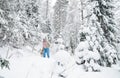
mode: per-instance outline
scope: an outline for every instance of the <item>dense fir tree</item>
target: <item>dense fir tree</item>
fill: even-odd
[[[1,39],[5,39],[2,41],[0,41],[2,46],[8,42],[10,43],[8,44],[14,47],[19,47],[23,45],[30,44],[36,44],[41,40],[40,35],[40,33],[41,31],[46,29],[45,26],[46,26],[46,22],[45,13],[43,13],[45,9],[43,8],[46,6],[46,2],[42,1],[44,2],[37,0],[32,1],[22,0],[14,0],[10,1],[4,0],[0,0],[1,15],[0,16],[5,20],[1,20],[6,23],[5,24],[2,23],[0,24],[3,28],[0,29],[3,31],[3,29],[4,29],[4,34],[1,34]],[[42,5],[38,5],[42,3],[43,3]],[[47,31],[50,29],[45,30]],[[4,25],[4,27],[2,26]],[[3,32],[0,32],[2,33],[3,33]]]
[[[74,50],[76,47],[78,43],[77,36],[80,24],[81,24],[81,18],[80,20],[81,15],[80,17],[79,3],[79,0],[73,1],[74,0],[69,0],[67,14],[66,20],[66,24],[63,29],[63,33],[62,31],[63,35],[64,33],[63,38],[64,38],[66,47],[67,47],[71,54],[74,54]]]
[[[3,70],[4,67],[10,69],[9,66],[9,61],[0,57],[0,66]]]
[[[95,8],[92,9],[94,9],[94,13],[96,16],[98,20],[97,20],[100,24],[100,28],[102,29],[103,33],[103,38],[106,38],[100,43],[102,47],[104,50],[105,55],[103,60],[105,61],[107,66],[111,66],[111,64],[116,64],[117,62],[118,57],[117,59],[116,43],[116,28],[114,20],[114,15],[112,11],[114,7],[113,8],[112,2],[113,4],[113,0],[98,0],[94,1],[90,0],[93,2],[96,2],[97,6],[96,4]]]
[[[79,34],[79,38],[80,42],[77,48],[76,48],[76,54],[80,60],[81,58],[82,60],[80,63],[82,63],[82,61],[84,61],[84,63],[85,67],[89,67],[90,63],[90,59],[93,59],[94,61],[93,63],[97,65],[111,67],[112,65],[117,63],[118,59],[116,47],[116,30],[112,11],[113,7],[112,5],[112,1],[108,0],[90,0],[89,5],[88,4],[84,10],[84,11],[88,13],[84,19],[83,17],[83,21],[85,21],[81,27]],[[91,66],[93,71],[95,68],[95,66]],[[85,45],[84,43],[88,44],[88,47],[83,46]],[[83,56],[84,54],[88,55],[87,57]],[[88,10],[87,6],[88,6],[92,6],[88,8],[90,9]],[[95,56],[98,56],[98,58],[93,57]],[[81,54],[81,56],[79,56],[79,53]],[[88,64],[85,63],[87,62]],[[77,52],[79,52],[78,54]],[[89,51],[86,51],[87,50]]]
[[[60,33],[62,33],[62,29],[63,29],[66,23],[66,19],[67,9],[68,1],[66,0],[57,0],[54,7],[54,15],[53,20],[54,32],[54,36],[55,38],[59,36]]]
[[[114,0],[114,7],[115,5],[114,12],[115,16],[114,16],[116,24],[116,27],[118,30],[120,30],[120,16],[119,18],[120,14],[120,7],[119,3],[120,5],[120,0]],[[119,43],[117,46],[117,50],[118,50],[120,56],[120,36],[120,34],[119,36],[120,32],[118,31],[117,36],[117,40],[118,38],[117,42]]]
[[[9,17],[10,9],[10,7],[8,3],[10,2],[6,0],[0,0],[0,46],[3,46],[9,43],[11,35],[12,35],[11,29],[12,27],[12,21],[11,23],[12,18]]]

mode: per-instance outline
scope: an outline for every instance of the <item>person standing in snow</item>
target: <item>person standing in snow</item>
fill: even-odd
[[[49,50],[50,44],[49,43],[46,39],[43,39],[43,57],[46,57],[46,54],[49,59],[50,56],[49,53],[50,55]]]

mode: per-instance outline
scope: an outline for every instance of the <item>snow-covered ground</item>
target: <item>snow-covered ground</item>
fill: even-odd
[[[13,50],[15,53],[15,51],[19,52],[19,54],[17,54],[19,57],[14,57],[17,55],[15,54],[15,56],[11,56],[10,60],[9,58],[10,66],[10,70],[3,68],[5,69],[0,69],[0,78],[2,77],[5,78],[120,78],[120,71],[117,70],[119,69],[113,68],[101,68],[102,71],[100,72],[84,72],[84,70],[83,70],[81,65],[77,65],[75,62],[73,57],[69,55],[69,53],[63,50],[61,50],[57,52],[49,58],[44,58],[39,55],[39,53],[32,53],[24,49],[25,50]],[[2,53],[2,49],[0,49],[1,51]],[[2,54],[0,55],[5,55],[3,54]],[[63,75],[64,77],[61,76]],[[19,55],[20,54],[20,56]]]
[[[10,62],[10,70],[7,69],[1,70],[0,75],[6,78],[50,78],[52,69],[53,66],[51,66],[55,63],[52,63],[52,59],[44,59],[39,56],[29,56],[31,57],[27,57],[18,59],[11,59]]]

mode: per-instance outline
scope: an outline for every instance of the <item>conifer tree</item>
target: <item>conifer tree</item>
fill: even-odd
[[[66,21],[67,8],[68,2],[67,0],[57,0],[54,7],[54,14],[53,21],[54,31],[55,37],[59,37],[58,36],[61,32],[65,25]]]
[[[118,59],[118,54],[116,53],[118,53],[116,49],[116,27],[114,21],[114,15],[112,11],[114,7],[112,5],[112,1],[110,0],[88,0],[90,1],[89,3],[84,10],[84,11],[88,13],[83,19],[85,22],[81,27],[79,34],[78,34],[80,42],[77,48],[76,47],[76,52],[79,52],[83,54],[86,53],[86,49],[88,50],[87,53],[88,57],[82,56],[79,57],[79,59],[81,59],[80,57],[82,57],[82,59],[86,60],[86,63],[89,59],[89,62],[91,58],[94,59],[94,64],[99,64],[100,66],[104,66],[111,67],[112,65],[117,63]],[[86,47],[80,45],[86,45],[82,43],[84,42],[89,45]],[[88,10],[87,6],[88,6],[92,6],[88,8],[90,9]],[[98,58],[92,57],[94,56],[98,56]],[[94,67],[93,65],[93,71],[94,69],[95,65]],[[84,48],[80,48],[80,46],[82,47]],[[85,48],[85,52],[84,50]],[[89,63],[90,65],[90,62]]]

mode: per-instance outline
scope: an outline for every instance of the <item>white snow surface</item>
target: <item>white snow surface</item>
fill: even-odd
[[[44,58],[39,55],[39,53],[37,54],[29,52],[24,49],[23,50],[19,50],[20,51],[19,52],[24,55],[18,58],[13,56],[9,59],[8,59],[10,63],[10,70],[3,68],[5,69],[0,69],[0,77],[7,78],[63,78],[58,76],[59,74],[63,74],[65,77],[66,78],[120,78],[120,73],[117,68],[101,68],[102,71],[100,72],[84,72],[83,67],[81,65],[77,65],[75,62],[75,61],[74,57],[70,55],[67,51],[61,50],[60,50],[53,55],[49,58]],[[0,49],[0,55],[2,55],[2,53],[1,53],[3,49]],[[11,50],[13,51],[15,51],[13,52],[18,51],[18,50]],[[60,62],[60,65],[58,65],[58,62]],[[30,49],[29,50],[30,52]],[[13,57],[15,58],[12,58]]]
[[[53,68],[54,63],[53,63],[54,61],[52,59],[42,58],[40,56],[36,56],[36,55],[34,56],[27,57],[16,59],[10,59],[10,70],[5,69],[0,72],[1,74],[0,75],[6,78],[49,78],[51,77],[51,73],[53,72],[51,72]]]

